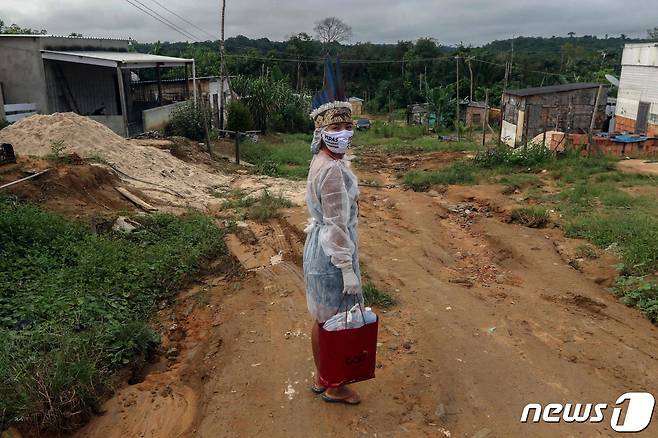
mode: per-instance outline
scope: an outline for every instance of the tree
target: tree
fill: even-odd
[[[649,38],[650,39],[654,40],[658,40],[658,27],[654,27],[653,29],[648,29],[647,31]]]
[[[352,29],[351,27],[338,18],[334,17],[329,17],[317,22],[314,29],[319,40],[323,43],[329,45],[335,43],[339,43],[347,41],[353,36]]]
[[[572,32],[568,32],[569,37],[572,38],[575,36],[575,32],[571,31]]]
[[[257,128],[265,133],[271,128],[272,122],[276,115],[289,106],[290,103],[294,103],[297,110],[301,111],[307,107],[299,102],[295,102],[294,92],[285,80],[277,80],[266,76],[262,77],[255,77],[237,76],[232,81],[233,89],[242,97],[241,101],[249,108],[250,113]]]
[[[16,24],[13,24],[9,26],[6,26],[3,20],[0,20],[0,34],[32,34],[36,35],[43,34],[47,34],[47,31],[45,29],[39,30],[28,28],[22,28]]]

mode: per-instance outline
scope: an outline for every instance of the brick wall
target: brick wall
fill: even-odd
[[[625,132],[634,133],[635,129],[635,120],[617,115],[615,117],[615,132]],[[658,125],[650,123],[647,126],[647,136],[652,137],[658,137]]]

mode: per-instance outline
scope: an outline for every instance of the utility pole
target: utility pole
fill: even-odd
[[[455,126],[457,133],[457,140],[460,141],[459,123],[460,119],[460,112],[459,89],[459,60],[460,58],[458,54],[455,58],[456,60],[456,113]]]
[[[221,21],[221,31],[220,54],[220,95],[219,99],[220,103],[219,116],[219,129],[222,130],[224,129],[224,93],[225,71],[225,35],[224,31],[225,27],[225,16],[226,0],[222,0]]]
[[[486,143],[486,129],[488,126],[489,110],[488,106],[489,102],[489,91],[487,88],[485,91],[485,110],[482,127],[483,134],[482,135],[482,146],[484,147]]]
[[[472,66],[471,61],[472,63],[472,57],[469,57],[468,60],[468,66],[470,74],[470,85],[469,102],[472,102],[473,100],[473,73]]]
[[[424,80],[424,84],[425,92],[428,93],[427,76],[427,67],[425,64],[424,69],[424,74],[423,78]]]

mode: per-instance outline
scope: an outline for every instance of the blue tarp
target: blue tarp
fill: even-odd
[[[649,139],[649,137],[643,136],[637,136],[625,134],[619,134],[609,139],[615,142],[626,143],[632,143],[641,142],[645,141]]]

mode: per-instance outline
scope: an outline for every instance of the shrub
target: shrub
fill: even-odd
[[[0,118],[0,130],[10,125],[10,124],[6,119],[2,118]]]
[[[254,77],[238,76],[232,80],[232,84],[237,93],[243,96],[242,100],[249,109],[257,128],[264,132],[277,127],[287,131],[295,131],[310,125],[306,122],[302,125],[302,119],[309,106],[309,102],[291,88],[285,80],[268,77]],[[292,121],[288,119],[292,117]]]
[[[173,110],[169,122],[165,128],[165,134],[172,136],[180,136],[199,141],[203,141],[205,137],[205,132],[203,114],[201,106],[196,104],[192,101],[187,101]]]
[[[253,130],[253,120],[249,111],[245,104],[240,101],[234,100],[228,104],[227,109],[228,114],[227,129],[233,131],[237,131],[241,132]]]
[[[293,96],[289,102],[284,105],[278,113],[273,116],[272,121],[272,129],[279,132],[288,132],[292,133],[299,132],[308,132],[313,130],[314,126],[312,121],[308,116],[308,111],[306,111],[306,106],[299,97]]]

